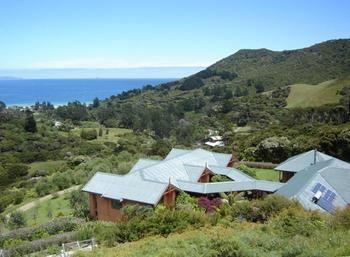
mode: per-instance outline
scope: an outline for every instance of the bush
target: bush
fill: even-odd
[[[222,202],[221,198],[215,198],[211,200],[209,198],[205,197],[200,197],[198,200],[198,205],[206,211],[204,212],[210,213],[214,212],[221,204]]]
[[[239,165],[235,167],[237,169],[254,178],[256,178],[257,177],[256,172],[255,170],[250,168],[247,166],[243,164],[239,164]]]
[[[19,211],[15,211],[10,214],[9,219],[7,225],[10,227],[8,228],[14,229],[18,228],[23,227],[26,225],[26,221],[23,213]]]
[[[331,219],[331,226],[336,229],[350,230],[350,207],[347,207],[347,208],[335,210],[334,214]]]
[[[96,129],[91,129],[85,130],[87,129],[82,129],[81,132],[81,138],[88,140],[98,139],[97,138],[97,133]]]
[[[18,239],[22,241],[30,241],[42,238],[44,234],[45,235],[52,235],[57,234],[61,232],[67,232],[75,230],[78,226],[83,221],[79,219],[65,218],[59,218],[42,225],[37,226],[33,227],[20,228],[0,235],[0,248],[4,247],[5,242],[11,239]]]
[[[284,210],[279,214],[275,217],[271,218],[267,224],[271,227],[281,235],[287,237],[292,237],[298,235],[309,237],[313,235],[322,229],[326,227],[325,225],[325,221],[319,213],[307,211],[300,208],[295,208],[291,207]]]

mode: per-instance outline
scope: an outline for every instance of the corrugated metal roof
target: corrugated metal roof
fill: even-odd
[[[228,167],[223,167],[212,165],[211,165],[207,167],[210,170],[214,173],[217,174],[224,175],[235,181],[249,181],[256,180],[243,172],[237,169]]]
[[[219,164],[212,154],[211,152],[201,149],[197,149],[182,155],[175,158],[168,159],[163,161],[158,164],[142,169],[143,176],[147,179],[166,182],[170,179],[173,181],[178,179],[183,180],[189,181],[191,179],[188,175],[184,166],[185,164],[192,165],[205,166],[206,164],[211,165],[219,165]]]
[[[343,199],[343,200],[349,204],[350,204],[350,169],[345,169],[339,168],[331,167],[322,171],[321,175],[337,192]]]
[[[113,174],[103,173],[97,172],[89,182],[84,186],[83,191],[98,194],[104,197],[112,199],[120,200],[125,199],[144,203],[153,204],[157,204],[163,194],[168,186],[168,184],[145,180],[136,172],[132,174],[128,175],[121,176]]]
[[[350,203],[350,165],[347,163],[334,158],[326,161],[316,163],[315,165],[310,166],[294,175],[284,186],[279,189],[276,193],[291,199],[295,199],[303,205],[305,209],[320,210],[324,210],[312,201],[313,194],[312,190],[315,185],[319,183],[331,190],[335,193],[337,197],[334,201],[334,207],[343,207]]]
[[[171,150],[165,158],[164,160],[168,160],[179,156],[187,153],[191,152],[192,150],[181,149],[173,148]]]
[[[161,161],[148,160],[142,159],[138,161],[128,174],[123,176],[97,172],[84,187],[82,191],[98,194],[111,199],[124,199],[151,204],[157,203],[168,186],[170,184],[182,190],[192,192],[205,193],[252,190],[257,189],[272,192],[282,185],[274,182],[259,182],[240,171],[236,169],[225,167],[232,156],[228,154],[219,154],[201,149],[197,149],[192,151],[185,150],[173,149],[171,154],[168,155],[168,159]],[[233,182],[207,183],[201,183],[197,182],[207,166],[213,173],[224,175],[236,181]]]
[[[275,169],[281,171],[298,172],[312,165],[314,165],[314,159],[316,154],[316,163],[332,159],[336,159],[336,158],[320,152],[316,150],[310,150],[310,151],[294,156],[290,158],[278,165]]]
[[[274,192],[280,188],[283,184],[283,183],[268,181],[255,180],[249,181],[243,181],[235,182],[237,181],[221,182],[215,182],[205,183],[193,182],[178,180],[177,183],[179,188],[184,191],[188,192],[204,194],[216,193],[227,192],[258,190],[269,192]]]
[[[203,173],[205,169],[205,166],[192,165],[186,164],[185,163],[184,167],[187,173],[189,180],[190,181],[197,182]]]
[[[130,173],[131,173],[137,170],[151,166],[156,164],[162,161],[160,160],[143,159],[139,159],[129,172]]]

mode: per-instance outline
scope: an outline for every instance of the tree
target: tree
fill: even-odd
[[[12,229],[21,228],[19,227],[24,227],[26,225],[26,221],[23,213],[19,211],[15,211],[10,214],[8,222],[8,226]]]
[[[98,108],[100,106],[100,102],[98,98],[96,97],[93,101],[92,107],[94,108]]]
[[[28,110],[26,110],[26,116],[24,126],[25,131],[32,133],[38,132],[37,131],[37,127],[36,122],[35,120],[32,112]]]
[[[74,216],[87,219],[89,215],[89,211],[87,195],[81,191],[77,192],[75,192],[70,194],[69,200],[70,206],[73,210],[73,214]]]
[[[99,129],[99,134],[98,132],[99,137],[102,137],[103,133],[103,131],[101,127]]]
[[[6,104],[4,102],[0,101],[0,112],[1,112],[6,108]]]
[[[261,93],[265,91],[264,85],[260,82],[257,82],[255,85],[256,93]]]

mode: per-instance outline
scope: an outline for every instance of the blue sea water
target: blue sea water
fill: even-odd
[[[176,79],[22,79],[8,80],[0,80],[0,101],[4,102],[9,106],[17,105],[20,106],[29,106],[33,104],[37,101],[48,101],[55,105],[60,105],[77,100],[81,102],[90,103],[96,96],[100,99],[104,99],[108,97],[131,89],[140,88],[148,84],[155,85],[171,81]]]

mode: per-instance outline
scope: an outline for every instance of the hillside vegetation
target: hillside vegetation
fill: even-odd
[[[255,83],[261,83],[264,87],[269,89],[298,83],[315,84],[328,80],[340,77],[349,73],[350,67],[350,40],[345,39],[343,40],[334,40],[328,41],[305,48],[296,50],[277,51],[273,51],[266,49],[251,50],[247,49],[241,50],[234,54],[210,66],[207,70],[219,73],[228,72],[238,75],[232,81],[231,85],[242,86],[248,86]],[[202,76],[199,72],[196,76]],[[208,78],[213,78],[218,76],[211,76]]]
[[[316,85],[302,84],[296,84],[290,86],[290,92],[286,100],[287,102],[287,108],[293,108],[298,107],[302,108],[311,107],[318,107],[323,105],[332,104],[338,104],[342,96],[339,93],[344,87],[350,85],[350,79],[338,79],[336,80],[331,80],[320,83]]]

